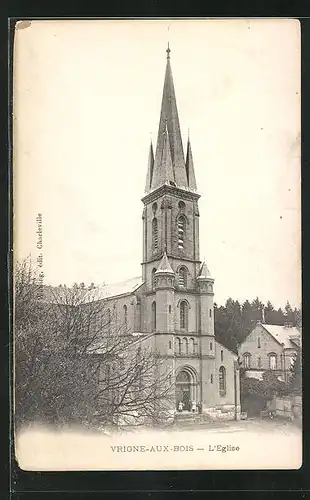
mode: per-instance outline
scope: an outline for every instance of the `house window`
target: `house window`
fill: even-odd
[[[188,328],[188,305],[186,301],[182,301],[180,304],[180,328],[186,330],[187,332]]]
[[[224,367],[225,366],[221,366],[219,370],[219,392],[220,396],[224,396],[226,393],[226,371]]]
[[[156,331],[156,303],[155,300],[152,304],[152,331]]]
[[[222,349],[220,354],[221,358],[221,362],[223,362],[223,351]]]
[[[180,286],[187,287],[187,270],[186,268],[182,266],[179,270],[179,284]]]
[[[181,355],[182,352],[182,348],[181,339],[177,337],[176,340],[176,353],[179,355]]]
[[[213,374],[211,374],[210,377],[210,383],[213,384]]]
[[[258,368],[261,368],[261,357],[258,357],[258,361],[257,362]]]
[[[257,347],[260,348],[261,347],[260,338],[259,336],[257,339]]]
[[[127,305],[125,305],[123,306],[124,316],[124,327],[126,332],[127,332],[128,326],[128,310]]]
[[[178,229],[178,248],[183,250],[184,246],[185,226],[185,218],[184,216],[180,216],[178,219],[177,225]]]
[[[172,347],[172,343],[173,342],[169,341],[169,349],[173,348]]]
[[[276,370],[277,366],[277,358],[276,354],[272,353],[270,353],[269,356],[269,369],[272,370]]]
[[[210,309],[209,312],[209,316],[211,319],[212,315],[212,309]]]
[[[211,352],[213,349],[213,344],[214,343],[210,342],[210,347],[209,345]]]
[[[243,356],[244,362],[244,368],[250,368],[251,355],[249,353],[245,353]]]
[[[171,313],[172,307],[171,309],[171,305],[169,305],[169,313]]]
[[[152,273],[152,289],[155,289],[156,280],[155,276],[156,268],[153,268]]]
[[[154,218],[152,222],[152,238],[153,252],[156,252],[158,249],[158,222],[156,218]]]

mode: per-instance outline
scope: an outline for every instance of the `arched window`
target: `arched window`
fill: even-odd
[[[260,338],[259,336],[257,339],[257,347],[260,348],[261,347]]]
[[[190,340],[190,350],[192,354],[196,354],[196,347],[195,340],[196,339],[192,338]]]
[[[261,357],[258,357],[257,364],[258,368],[261,368]]]
[[[177,225],[178,229],[178,247],[179,249],[183,249],[184,247],[185,227],[185,218],[184,216],[180,216],[178,219]]]
[[[249,353],[245,353],[243,356],[244,364],[244,368],[250,368],[251,362],[251,355]]]
[[[219,392],[220,396],[224,396],[226,393],[226,371],[223,365],[219,369]]]
[[[269,369],[272,370],[276,370],[277,368],[277,357],[275,353],[270,353],[269,356]]]
[[[188,344],[188,340],[185,336],[183,339],[185,347],[185,353],[187,356],[189,351]]]
[[[190,382],[191,382],[189,373],[187,371],[181,370],[183,371],[179,372],[176,378],[176,383],[179,384],[190,384]]]
[[[152,289],[155,289],[155,280],[156,280],[155,276],[156,268],[153,268],[152,273]]]
[[[127,305],[125,305],[123,306],[124,316],[124,327],[126,332],[127,332],[128,326],[128,310]]]
[[[177,337],[176,340],[176,354],[181,355],[182,351],[182,346],[181,339]]]
[[[179,269],[179,285],[185,287],[187,287],[187,268],[183,266]]]
[[[182,212],[184,213],[186,206],[184,202],[183,201],[179,201],[178,205],[179,207],[180,212],[182,213]]]
[[[152,304],[152,331],[156,331],[156,303],[155,300]]]
[[[188,329],[188,305],[186,301],[182,301],[180,304],[180,328],[187,331]]]
[[[154,218],[152,222],[152,240],[153,252],[156,252],[158,249],[158,222],[156,218]]]

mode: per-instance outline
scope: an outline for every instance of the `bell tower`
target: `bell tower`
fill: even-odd
[[[165,251],[172,268],[178,279],[178,273],[183,263],[188,272],[190,289],[197,289],[197,279],[201,265],[199,258],[199,219],[198,200],[201,196],[195,191],[197,190],[190,139],[188,137],[186,159],[184,155],[170,59],[170,49],[168,44],[166,67],[160,116],[155,156],[152,143],[150,143],[147,177],[144,197],[142,199],[144,205],[143,216],[143,251],[142,274],[148,291],[154,290],[154,275],[158,268]]]

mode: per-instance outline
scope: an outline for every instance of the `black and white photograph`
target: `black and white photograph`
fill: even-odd
[[[200,19],[46,20],[18,21],[15,28],[13,70],[13,232],[14,276],[13,383],[15,454],[20,469],[38,471],[85,470],[126,470],[299,469],[302,465],[302,374],[300,104],[300,24],[295,19]]]

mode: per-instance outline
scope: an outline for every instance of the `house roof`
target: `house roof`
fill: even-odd
[[[289,348],[294,347],[294,344],[300,345],[300,341],[301,335],[299,331],[296,327],[292,327],[275,325],[265,324],[261,324],[264,328],[266,330],[281,344],[283,344],[285,348]]]

